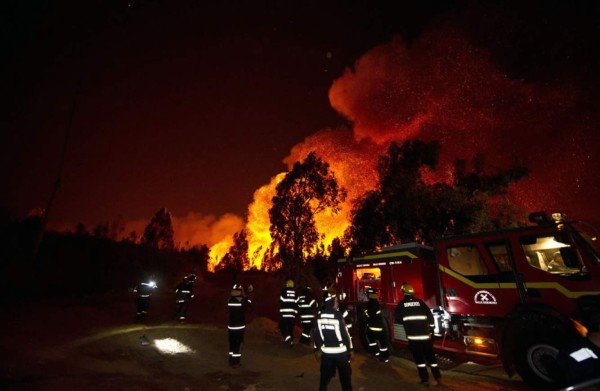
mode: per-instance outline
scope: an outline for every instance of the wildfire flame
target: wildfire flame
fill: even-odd
[[[438,171],[427,174],[438,181],[449,178],[450,167],[456,158],[471,160],[475,153],[484,153],[488,165],[503,167],[518,162],[529,166],[534,174],[516,186],[510,195],[517,204],[528,209],[555,208],[564,209],[566,193],[574,200],[583,182],[596,183],[594,167],[600,167],[599,155],[594,150],[598,140],[587,144],[591,121],[597,114],[577,106],[577,92],[570,86],[552,86],[511,79],[491,61],[489,55],[453,32],[440,30],[426,34],[409,47],[397,39],[373,49],[365,54],[332,85],[328,94],[331,106],[352,122],[352,128],[323,129],[295,146],[284,160],[290,170],[295,161],[301,161],[312,151],[329,164],[341,187],[347,190],[348,196],[338,215],[325,212],[315,218],[318,231],[326,236],[321,243],[326,249],[333,239],[342,235],[349,223],[353,202],[375,186],[377,178],[375,169],[378,157],[384,154],[390,141],[402,142],[417,137],[425,141],[440,140],[442,147]],[[248,232],[250,265],[260,269],[265,251],[271,244],[268,213],[276,186],[285,174],[281,173],[254,193],[254,200],[249,207],[246,228]],[[231,245],[231,237],[211,247],[211,269],[215,266]],[[598,185],[587,190],[596,196],[578,198],[593,200],[600,196]],[[564,156],[561,160],[548,160],[549,156]]]
[[[312,151],[316,151],[319,156],[330,164],[330,170],[335,174],[339,185],[347,190],[348,194],[346,201],[340,206],[340,212],[336,214],[326,209],[315,217],[315,222],[317,229],[324,237],[318,245],[327,249],[335,238],[342,236],[349,223],[353,202],[374,186],[376,180],[375,165],[380,149],[369,143],[359,143],[354,141],[352,132],[347,129],[340,129],[334,130],[328,129],[311,136],[293,148],[290,155],[284,161],[290,169],[296,161],[301,161]],[[285,172],[274,176],[270,183],[258,189],[254,194],[254,200],[248,208],[248,220],[246,226],[248,235],[250,267],[261,269],[263,258],[267,249],[271,246],[272,239],[269,231],[270,223],[268,212],[272,205],[272,199],[276,193],[276,186],[285,176]],[[232,245],[232,236],[211,247],[209,268],[213,270]]]

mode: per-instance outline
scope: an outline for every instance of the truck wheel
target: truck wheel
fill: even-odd
[[[551,337],[542,335],[529,334],[526,338],[520,338],[517,346],[516,344],[514,361],[516,370],[525,382],[538,389],[547,389],[556,384],[558,380],[556,376],[560,373],[560,367],[557,358],[560,349],[564,342],[555,336]]]

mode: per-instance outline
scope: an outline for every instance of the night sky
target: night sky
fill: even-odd
[[[188,239],[212,244],[240,227],[256,192],[310,149],[316,149],[337,165],[367,166],[389,141],[417,137],[441,140],[444,152],[440,173],[456,157],[468,158],[477,152],[485,153],[490,164],[503,166],[519,160],[532,168],[531,176],[510,195],[522,207],[563,209],[572,216],[600,222],[599,148],[600,6],[577,2],[540,1],[526,2],[341,1],[102,1],[98,1],[6,2],[2,6],[1,119],[2,134],[0,206],[16,217],[46,206],[58,173],[65,135],[70,128],[61,185],[50,214],[49,226],[62,227],[81,222],[91,227],[99,222],[121,218],[137,230],[161,207],[167,207],[176,218],[176,227]]]

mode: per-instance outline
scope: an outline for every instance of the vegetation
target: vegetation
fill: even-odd
[[[406,142],[400,146],[395,143],[390,145],[386,155],[381,157],[377,168],[379,177],[376,189],[368,193],[357,203],[353,212],[352,223],[345,236],[346,245],[351,247],[353,253],[369,251],[383,246],[413,241],[431,244],[438,238],[452,234],[461,234],[505,227],[516,223],[517,219],[516,210],[503,198],[511,184],[519,180],[528,174],[528,170],[520,165],[505,170],[495,169],[484,169],[484,156],[476,156],[470,166],[463,160],[456,161],[452,174],[452,183],[426,183],[423,177],[423,172],[436,167],[441,147],[437,141],[427,142],[416,140]]]
[[[77,228],[75,233],[45,233],[38,252],[33,257],[33,249],[41,227],[41,217],[34,216],[21,220],[14,219],[0,212],[0,301],[8,301],[40,296],[48,297],[57,296],[69,296],[80,297],[87,294],[125,291],[150,274],[159,275],[159,287],[170,290],[183,275],[193,272],[199,275],[206,271],[208,256],[208,247],[204,245],[181,251],[155,248],[146,244],[134,243],[128,240],[119,241],[91,235],[85,229]]]
[[[430,244],[435,240],[446,235],[468,233],[508,227],[518,222],[518,211],[504,197],[511,185],[528,174],[527,168],[516,166],[504,170],[486,167],[484,156],[477,156],[470,162],[459,160],[454,164],[449,181],[432,183],[425,174],[436,169],[441,148],[439,142],[414,140],[401,144],[391,143],[385,155],[380,157],[377,167],[378,177],[377,186],[354,205],[351,224],[343,238],[337,238],[326,250],[321,242],[323,235],[317,231],[314,217],[320,213],[337,213],[347,194],[339,185],[328,164],[312,152],[301,162],[297,162],[278,185],[269,212],[272,246],[267,251],[262,267],[264,271],[278,270],[302,284],[314,285],[315,280],[326,283],[335,277],[337,259],[349,251],[353,253],[370,251],[388,245],[412,241]],[[0,284],[5,292],[16,295],[24,280],[33,278],[37,292],[102,291],[125,288],[144,274],[157,273],[169,279],[193,269],[204,273],[207,268],[209,248],[205,245],[185,250],[176,248],[171,213],[162,207],[151,219],[141,237],[135,232],[125,234],[122,218],[114,222],[102,222],[89,231],[81,222],[73,233],[44,235],[38,252],[33,251],[42,228],[40,216],[33,216],[20,221],[13,220],[5,213],[0,213]],[[247,231],[242,230],[234,235],[232,245],[215,270],[233,273],[234,279],[250,266]]]
[[[315,215],[328,209],[332,213],[339,213],[339,205],[345,200],[346,194],[344,189],[339,188],[334,175],[329,168],[329,164],[323,161],[312,151],[303,162],[296,162],[292,169],[276,187],[276,191],[269,214],[271,223],[270,230],[274,243],[278,246],[283,271],[291,275],[297,275],[300,268],[306,261],[305,256],[316,253],[316,245],[320,238],[315,225]]]
[[[174,239],[174,232],[172,224],[172,220],[170,212],[168,212],[166,208],[162,208],[156,212],[150,222],[146,227],[143,235],[142,242],[151,246],[152,247],[160,249],[169,249],[171,250],[175,248]]]
[[[216,268],[216,271],[224,271],[236,274],[241,272],[249,267],[248,247],[247,234],[245,229],[243,229],[239,232],[234,234],[233,239],[233,244],[226,255],[222,259]]]

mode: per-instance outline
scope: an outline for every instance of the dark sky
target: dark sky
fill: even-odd
[[[6,93],[2,120],[6,125],[8,142],[4,143],[2,175],[9,183],[2,195],[2,204],[21,213],[33,207],[45,206],[55,179],[74,93],[77,106],[73,120],[62,189],[53,210],[53,218],[93,223],[122,214],[129,218],[147,217],[164,205],[179,215],[191,210],[205,213],[244,212],[254,190],[285,166],[280,162],[294,144],[317,129],[342,121],[328,105],[327,90],[334,78],[362,52],[386,37],[377,10],[366,6],[301,2],[262,2],[139,1],[51,2],[41,2],[33,6],[15,0],[6,30],[10,54],[2,76],[3,89]]]
[[[586,154],[598,153],[597,93],[599,85],[600,7],[582,2],[536,1],[529,2],[377,1],[149,1],[145,0],[24,2],[16,0],[2,3],[2,46],[5,53],[0,75],[2,139],[0,207],[19,217],[31,209],[46,206],[58,173],[65,135],[70,128],[61,187],[50,214],[50,222],[82,222],[89,226],[122,216],[126,221],[148,219],[163,205],[179,217],[192,213],[219,216],[229,212],[243,217],[255,191],[287,168],[283,161],[293,147],[321,129],[361,123],[357,109],[332,108],[327,94],[331,86],[368,51],[395,38],[401,40],[411,60],[412,78],[422,78],[418,85],[404,84],[411,91],[432,81],[417,72],[427,68],[428,46],[456,47],[445,43],[446,36],[456,34],[469,43],[468,54],[448,55],[455,63],[439,65],[443,76],[462,66],[460,59],[473,63],[472,51],[495,69],[481,75],[503,75],[518,92],[517,100],[530,93],[533,97],[554,96],[530,111],[519,105],[494,116],[525,115],[538,121],[557,122],[557,116],[544,117],[539,110],[565,111],[565,116],[581,116],[574,129],[578,143],[586,144]],[[588,173],[599,160],[591,157],[579,166],[569,164],[567,171],[587,169],[578,181],[596,181],[597,175]],[[489,106],[511,105],[513,87],[502,86],[502,92],[484,103]],[[555,161],[580,161],[573,146],[565,157],[559,149],[549,150]],[[519,139],[519,127],[505,126],[513,142]],[[373,100],[367,95],[355,100],[365,107]],[[475,96],[487,84],[483,82],[473,86]],[[466,108],[474,101],[460,95]],[[565,193],[587,196],[565,187]],[[523,90],[532,83],[536,87],[529,93]],[[599,194],[596,182],[590,194]],[[564,92],[566,104],[559,103]],[[522,142],[536,143],[533,137]],[[550,131],[542,137],[555,137]]]

